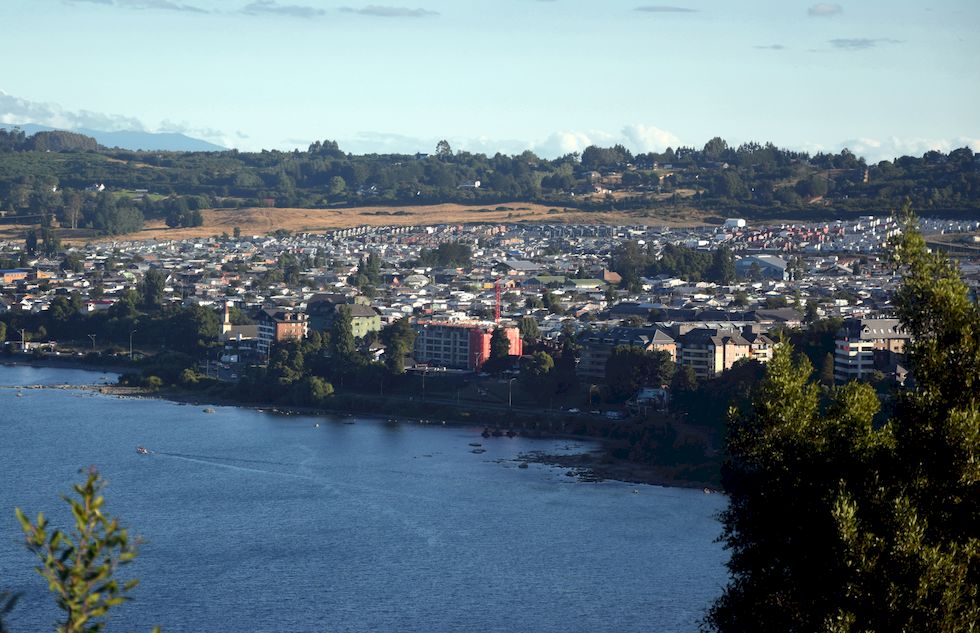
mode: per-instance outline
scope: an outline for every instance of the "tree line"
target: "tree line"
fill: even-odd
[[[67,133],[40,133],[28,138],[21,132],[0,130],[0,210],[8,215],[36,217],[45,214],[60,218],[64,226],[87,226],[109,233],[117,228],[113,221],[98,222],[91,214],[72,222],[75,205],[46,194],[58,189],[78,194],[97,184],[105,184],[119,205],[124,198],[147,219],[165,219],[173,226],[191,226],[198,220],[193,211],[215,207],[262,206],[318,208],[365,204],[397,205],[452,202],[489,206],[517,199],[592,211],[691,208],[761,219],[775,216],[826,219],[896,208],[908,197],[924,213],[963,217],[980,211],[980,181],[975,154],[967,148],[869,164],[849,151],[811,155],[752,142],[733,147],[716,137],[700,148],[681,147],[635,155],[622,146],[594,147],[553,159],[544,159],[529,151],[510,156],[455,151],[443,142],[434,154],[351,155],[342,151],[335,141],[316,141],[305,151],[146,152],[92,147]],[[593,183],[608,176],[603,186],[619,190],[621,195],[591,195]]]

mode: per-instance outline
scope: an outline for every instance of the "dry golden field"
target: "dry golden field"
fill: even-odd
[[[200,227],[172,229],[159,220],[149,221],[141,232],[112,238],[100,238],[85,230],[58,230],[59,237],[66,243],[82,243],[95,240],[182,239],[217,236],[223,233],[232,234],[235,227],[240,228],[242,235],[264,235],[280,229],[296,232],[317,232],[353,226],[415,225],[520,222],[577,223],[582,224],[639,224],[687,226],[703,223],[704,217],[688,210],[672,210],[656,214],[649,211],[591,212],[520,202],[513,202],[487,206],[471,206],[456,204],[422,205],[402,207],[378,206],[326,209],[268,208],[218,209],[204,211],[204,224]],[[29,225],[5,225],[0,230],[0,239],[21,240]]]

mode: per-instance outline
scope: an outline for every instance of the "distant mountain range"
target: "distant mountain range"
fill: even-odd
[[[95,138],[100,145],[111,148],[115,147],[128,150],[163,151],[222,151],[227,148],[202,140],[193,138],[180,133],[154,133],[134,130],[130,131],[114,131],[110,132],[83,128],[63,130],[82,134]],[[59,130],[59,128],[36,124],[0,124],[0,128],[10,129],[18,128],[28,135],[32,135],[38,132]]]

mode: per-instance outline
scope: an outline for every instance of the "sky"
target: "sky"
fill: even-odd
[[[0,0],[0,123],[38,123],[57,127],[178,132],[241,150],[306,148],[313,140],[334,139],[350,153],[432,151],[440,139],[467,151],[516,153],[528,149],[549,158],[597,145],[623,144],[636,153],[683,145],[699,147],[716,135],[734,145],[753,140],[811,152],[849,149],[872,160],[968,146],[980,152],[980,0],[843,0],[839,2],[780,0],[617,0],[405,0],[186,0]]]

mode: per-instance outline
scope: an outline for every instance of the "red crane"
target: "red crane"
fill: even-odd
[[[501,284],[499,278],[495,283],[494,287],[495,291],[495,323],[499,323],[501,316]]]

